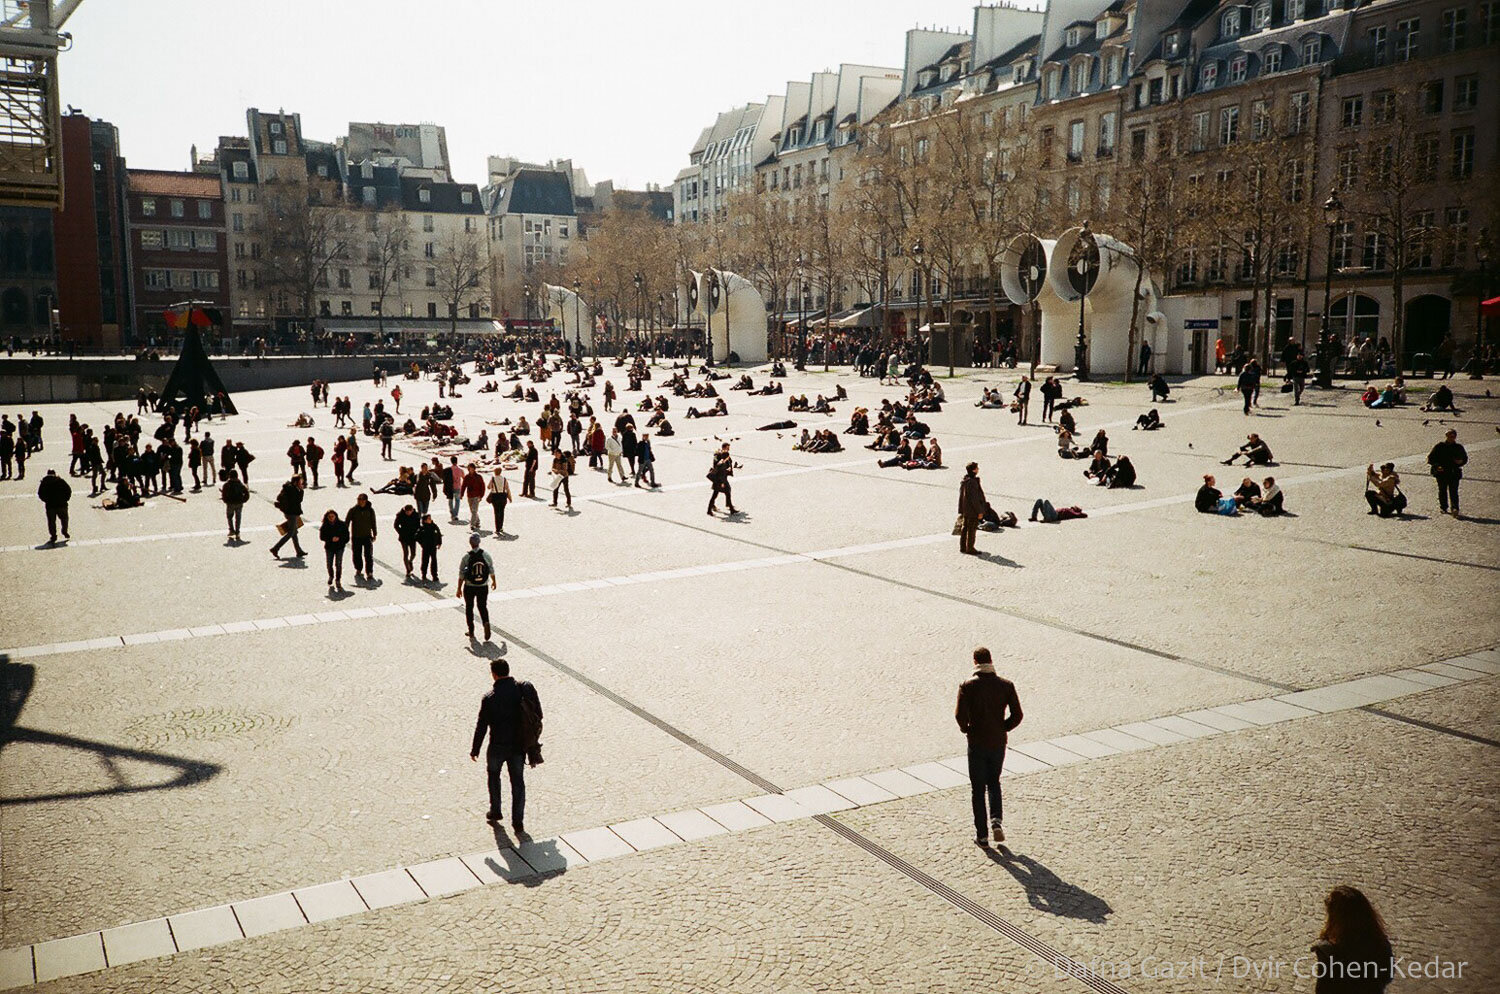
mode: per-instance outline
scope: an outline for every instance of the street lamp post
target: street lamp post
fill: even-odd
[[[1474,354],[1471,363],[1471,378],[1482,379],[1484,365],[1481,357],[1484,344],[1484,315],[1483,308],[1488,290],[1488,276],[1487,265],[1489,257],[1489,230],[1481,229],[1475,252],[1480,269],[1480,276],[1477,294],[1476,319]]]
[[[573,285],[575,296],[575,321],[574,325],[575,337],[575,351],[577,356],[581,357],[582,353],[580,312],[581,308],[581,281],[575,279]]]
[[[529,282],[523,284],[523,294],[524,298],[523,319],[527,325],[527,333],[530,334],[531,330],[531,287]]]
[[[657,306],[655,318],[655,326],[651,344],[651,354],[652,366],[656,365],[657,359],[657,352],[663,320],[665,313],[665,297],[664,293],[658,293]]]
[[[641,320],[642,290],[644,279],[641,273],[637,272],[633,278],[633,283],[635,291],[635,335],[638,340],[641,333]]]
[[[1076,270],[1080,278],[1079,316],[1077,337],[1075,343],[1075,378],[1080,382],[1087,382],[1089,378],[1086,366],[1087,346],[1085,335],[1085,315],[1086,295],[1089,289],[1089,272],[1092,260],[1092,238],[1089,221],[1085,220],[1078,242],[1078,247],[1080,254],[1076,264]]]
[[[1334,264],[1333,246],[1336,229],[1342,217],[1343,206],[1335,190],[1324,203],[1323,208],[1327,229],[1324,297],[1317,357],[1317,386],[1327,389],[1333,386],[1333,362],[1330,319],[1331,301],[1331,282]]]
[[[678,316],[682,313],[681,308],[681,294],[675,286],[672,292],[673,309],[672,314],[672,328],[674,336],[674,343],[677,339],[677,324]],[[688,325],[690,333],[690,319]]]
[[[799,252],[796,261],[796,282],[799,314],[798,323],[797,353],[794,368],[800,371],[805,370],[806,352],[805,305],[805,262],[803,254]]]
[[[913,246],[911,251],[916,268],[917,279],[917,305],[914,324],[915,337],[919,340],[920,336],[924,288],[926,281],[923,269],[924,245],[919,239]]]

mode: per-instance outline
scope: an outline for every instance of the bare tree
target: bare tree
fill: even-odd
[[[474,232],[452,232],[443,241],[434,260],[436,275],[436,288],[448,307],[451,333],[456,339],[458,311],[480,297],[483,293],[488,263],[486,245],[479,234]]]
[[[369,274],[369,289],[374,292],[377,325],[382,335],[388,300],[399,297],[402,286],[402,278],[410,262],[409,243],[410,225],[405,213],[395,208],[365,213],[363,220],[367,236],[366,253],[366,268]]]
[[[267,251],[261,269],[264,284],[277,304],[277,312],[306,320],[315,316],[314,302],[319,290],[328,287],[330,271],[339,261],[348,260],[352,228],[350,212],[342,206],[313,203],[308,182],[294,179],[270,181],[263,201],[262,226]]]

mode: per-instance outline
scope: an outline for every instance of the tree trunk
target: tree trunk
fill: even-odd
[[[1141,298],[1140,291],[1146,275],[1145,265],[1138,257],[1136,261],[1137,275],[1132,294],[1132,309],[1127,341],[1125,372],[1125,382],[1132,383],[1137,353],[1137,338],[1140,333],[1139,324],[1139,315]]]

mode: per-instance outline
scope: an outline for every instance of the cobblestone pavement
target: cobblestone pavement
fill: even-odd
[[[716,755],[784,788],[951,756],[962,748],[950,711],[973,644],[989,644],[1027,706],[1016,744],[1429,663],[1499,643],[1500,401],[1461,398],[1460,438],[1470,447],[1462,521],[1439,516],[1422,460],[1443,427],[1410,407],[1375,419],[1344,391],[1294,411],[1273,396],[1248,420],[1205,379],[1176,390],[1160,433],[1130,433],[1145,388],[1090,384],[1078,416],[1086,439],[1101,425],[1141,470],[1140,490],[1099,491],[1055,455],[1051,431],[970,406],[980,387],[1014,378],[983,370],[948,385],[952,404],[928,417],[951,467],[935,472],[882,471],[850,435],[844,454],[805,455],[757,425],[786,417],[784,399],[728,395],[731,418],[676,422],[680,436],[658,441],[659,492],[622,489],[583,469],[572,515],[524,501],[507,513],[507,537],[485,535],[505,589],[530,593],[492,603],[503,646],[471,647],[463,635],[452,591],[406,584],[389,534],[377,541],[379,586],[329,600],[310,528],[306,569],[266,557],[274,496],[305,390],[269,391],[241,398],[247,414],[210,427],[258,452],[243,548],[223,544],[221,506],[207,494],[121,513],[95,509],[76,479],[72,537],[101,544],[44,549],[34,481],[47,465],[65,466],[66,405],[46,408],[48,446],[21,481],[0,481],[0,647],[105,640],[113,646],[23,655],[4,668],[15,724],[0,755],[0,948],[492,847],[478,770],[466,760],[473,713],[497,651],[537,685],[547,709],[547,763],[529,775],[528,829],[547,835],[742,797],[758,789]],[[1202,950],[1301,951],[1317,930],[1321,892],[1340,880],[1367,887],[1391,923],[1399,951],[1473,950],[1481,987],[1405,982],[1408,990],[1494,987],[1494,679],[1346,712],[1047,771],[1009,786],[1010,873],[972,846],[964,787],[876,806],[843,816],[866,837],[1079,960]],[[499,887],[55,982],[55,990],[650,990],[975,989],[1082,990],[1030,953],[827,829],[804,821],[583,867],[535,887]],[[1199,517],[1187,500],[1206,471],[1230,491],[1246,473],[1216,465],[1251,429],[1268,436],[1294,518]],[[1036,496],[1089,509],[1089,520],[980,536],[981,558],[960,560],[947,536],[962,462],[977,458],[992,503],[1025,516]],[[1391,522],[1364,515],[1362,466],[1399,459],[1415,517]],[[736,439],[738,518],[706,517],[704,472],[714,435]],[[787,381],[787,392],[852,392],[833,421],[898,392],[855,377],[810,373]],[[533,409],[471,392],[455,403],[462,432]],[[426,454],[403,444],[391,464],[366,444],[358,477],[369,486]],[[337,622],[262,628],[231,623],[355,610]],[[448,582],[468,530],[442,516]],[[1126,989],[1201,990],[1190,978],[1130,978]],[[306,516],[354,502],[326,478]],[[175,629],[182,639],[124,646],[119,636]],[[436,398],[434,385],[403,383],[411,411]],[[1225,989],[1311,990],[1285,977]],[[383,527],[405,498],[375,495]],[[328,446],[331,418],[319,408],[315,433]],[[109,406],[77,405],[96,426]],[[347,383],[356,408],[375,391]]]

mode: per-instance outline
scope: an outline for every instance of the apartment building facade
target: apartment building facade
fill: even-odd
[[[222,187],[215,177],[197,172],[127,169],[126,176],[127,245],[130,264],[132,337],[135,344],[169,341],[174,337],[163,316],[167,306],[194,301],[219,312],[222,319],[218,332],[226,337],[235,334],[230,303],[229,272]]]

